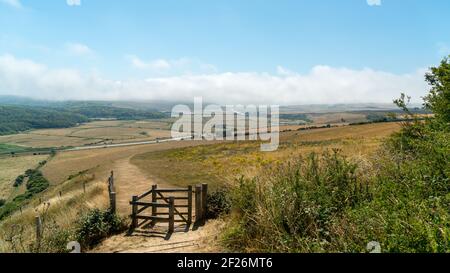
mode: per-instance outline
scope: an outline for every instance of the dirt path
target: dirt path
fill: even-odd
[[[115,183],[117,194],[117,205],[118,213],[122,216],[128,216],[131,212],[131,208],[129,204],[133,196],[138,196],[150,190],[153,184],[157,183],[151,179],[141,172],[138,167],[130,163],[131,156],[127,158],[121,159],[115,162],[113,169],[115,173]],[[166,188],[171,186],[169,185],[161,183],[157,186]]]
[[[167,239],[167,224],[158,225],[153,229],[140,229],[134,232],[132,235],[122,234],[109,238],[92,251],[100,253],[156,253],[187,252],[192,253],[203,252],[220,251],[217,241],[219,232],[225,224],[220,220],[208,222],[204,227],[192,228],[187,233],[184,226],[176,226],[175,232]],[[117,205],[118,213],[122,216],[126,216],[130,214],[130,207],[129,203],[133,195],[139,195],[151,189],[151,186],[156,183],[155,181],[141,172],[138,167],[130,163],[131,157],[117,160],[114,165],[117,196]],[[158,187],[169,188],[174,188],[171,185],[158,183]]]

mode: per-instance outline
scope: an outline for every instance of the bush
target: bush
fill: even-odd
[[[214,192],[207,195],[207,210],[206,217],[209,219],[215,219],[221,216],[229,213],[231,209],[231,201],[230,199],[228,190],[226,190],[222,189]]]
[[[32,170],[32,172],[28,172],[28,179],[26,187],[27,187],[27,192],[31,193],[33,195],[41,192],[47,189],[50,185],[48,181],[39,170]]]
[[[25,178],[25,176],[23,175],[19,175],[15,180],[14,185],[12,186],[17,187],[21,186]]]
[[[77,241],[81,244],[83,248],[91,248],[102,241],[104,238],[122,231],[126,229],[126,227],[121,219],[114,214],[109,211],[102,211],[98,209],[95,209],[90,211],[80,219],[81,220],[77,223],[77,227],[75,231],[75,236]]]
[[[5,203],[4,205],[0,207],[0,221],[6,217],[7,217],[12,214],[12,213],[18,209],[19,209],[19,206],[15,203],[17,202],[8,202],[10,203]]]
[[[0,207],[4,206],[6,202],[6,200],[2,199],[0,199]]]

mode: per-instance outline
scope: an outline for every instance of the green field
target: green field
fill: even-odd
[[[0,155],[3,154],[19,153],[23,152],[27,152],[32,151],[32,149],[28,147],[19,146],[10,144],[2,143],[0,143]]]

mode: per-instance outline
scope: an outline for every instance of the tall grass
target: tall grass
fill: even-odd
[[[65,247],[69,241],[77,239],[74,231],[78,228],[78,223],[82,218],[92,210],[98,208],[106,208],[108,203],[108,197],[106,185],[100,183],[89,186],[84,194],[82,190],[68,192],[62,197],[57,197],[51,198],[45,203],[35,207],[31,206],[21,212],[17,212],[0,223],[0,252],[48,252],[53,253],[66,251]],[[43,236],[42,243],[39,249],[36,248],[36,242],[35,219],[36,215],[40,215],[43,221]]]
[[[298,158],[286,163],[270,168],[260,175],[252,179],[240,179],[232,195],[234,214],[231,226],[225,237],[229,247],[241,251],[290,252],[315,252],[327,249],[326,243],[332,240],[333,221],[347,210],[355,207],[371,199],[368,182],[358,176],[357,171],[357,166],[349,161],[335,150],[321,155],[313,154],[306,158]]]

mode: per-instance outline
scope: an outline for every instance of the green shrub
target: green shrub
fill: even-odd
[[[24,181],[25,177],[24,175],[19,175],[15,180],[14,184],[12,185],[15,187],[20,187],[18,186],[22,185],[23,181]]]
[[[81,244],[83,248],[90,248],[101,242],[104,238],[122,231],[126,229],[126,227],[121,219],[117,216],[109,211],[102,211],[98,209],[95,209],[90,211],[80,219],[81,220],[77,223],[77,227],[75,231],[75,236],[77,241]]]
[[[28,180],[26,185],[27,191],[33,195],[41,192],[47,189],[50,185],[48,181],[39,170],[34,170],[28,174]]]
[[[0,221],[6,217],[7,217],[12,214],[12,213],[18,209],[19,209],[19,206],[15,203],[17,202],[8,202],[10,203],[5,203],[4,205],[0,207]]]
[[[2,199],[0,199],[0,207],[4,206],[6,202],[6,200]]]
[[[224,189],[221,189],[207,195],[207,218],[210,219],[215,219],[221,216],[229,213],[231,209],[231,201],[230,199],[228,190]]]

